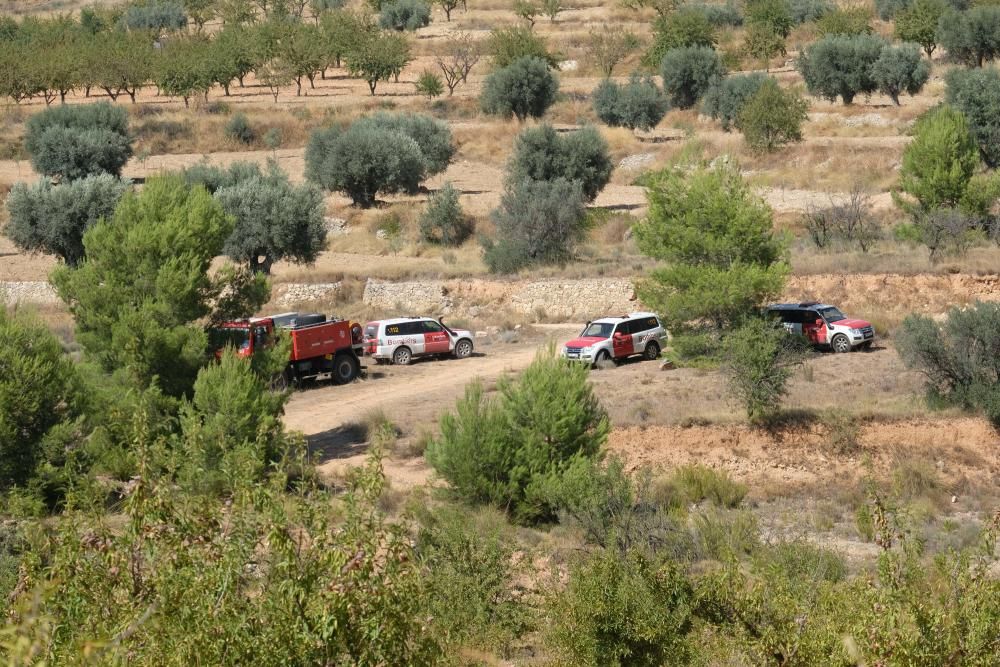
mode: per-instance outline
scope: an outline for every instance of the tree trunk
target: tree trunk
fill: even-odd
[[[113,92],[110,87],[102,87],[106,92],[113,102],[117,101],[118,96],[120,95],[121,91]]]
[[[230,84],[230,82],[223,83],[224,94],[226,97],[230,96]]]
[[[300,76],[295,79],[297,87],[297,91],[296,95],[301,97],[302,91],[302,77]]]
[[[377,84],[377,79],[373,80],[368,80],[368,84],[370,89],[371,95],[374,97]]]
[[[128,94],[133,104],[136,104],[136,96],[138,88],[139,87],[137,87],[130,89],[125,89]]]
[[[241,74],[237,76],[237,78],[239,83],[239,87],[242,88],[244,87],[244,80],[245,74]]]

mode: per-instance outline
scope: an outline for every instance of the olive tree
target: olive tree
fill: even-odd
[[[996,58],[1000,53],[1000,6],[978,6],[963,12],[951,11],[941,15],[938,25],[937,40],[947,52],[949,58],[971,67],[982,67],[985,62]]]
[[[43,180],[32,186],[22,183],[15,184],[6,200],[10,220],[4,231],[17,247],[26,252],[36,252],[58,255],[68,265],[75,266],[84,259],[83,235],[99,219],[110,217],[123,194],[128,188],[128,183],[108,174],[98,174],[55,186],[49,180]]]
[[[978,146],[984,162],[992,168],[1000,167],[1000,73],[990,67],[973,70],[954,69],[946,75],[946,101],[962,112],[968,122],[970,130]]]
[[[833,101],[839,96],[845,105],[851,104],[857,94],[871,94],[880,87],[873,74],[873,67],[880,57],[886,44],[882,38],[869,35],[844,36],[836,35],[823,38],[805,49],[799,59],[797,66],[802,75],[810,94]]]
[[[770,77],[762,73],[736,74],[728,76],[715,84],[703,95],[702,110],[704,114],[720,121],[723,130],[728,131],[734,126],[744,106]]]
[[[889,97],[895,105],[900,106],[899,97],[904,92],[912,96],[920,92],[930,75],[930,65],[921,56],[920,48],[915,44],[905,44],[898,46],[886,46],[872,67],[872,76],[878,87],[878,90]]]
[[[85,105],[71,105],[48,108],[30,117],[26,125],[24,144],[35,170],[43,174],[65,180],[71,180],[94,174],[106,173],[118,176],[132,153],[127,115],[124,109],[105,102]]]
[[[661,63],[661,72],[664,90],[672,106],[683,109],[692,108],[707,90],[723,78],[726,72],[720,57],[714,49],[706,46],[696,46],[673,49],[667,52]]]
[[[508,167],[508,181],[516,184],[528,179],[535,181],[549,181],[560,179],[579,183],[586,201],[592,201],[609,181],[613,166],[610,158],[607,144],[595,128],[589,127],[563,135],[559,134],[548,123],[524,130],[518,135]]]
[[[422,0],[395,0],[391,2],[383,2],[380,13],[379,23],[382,28],[400,31],[414,31],[422,27],[426,27],[430,22],[430,7]]]
[[[627,84],[620,85],[607,79],[599,84],[593,94],[593,105],[596,114],[601,121],[613,127],[626,127],[632,130],[639,129],[648,130],[656,126],[665,115],[669,107],[669,102],[664,94],[650,77],[641,78],[637,75],[633,75]]]
[[[504,117],[515,116],[521,123],[529,117],[540,118],[554,102],[558,88],[558,81],[542,58],[527,56],[517,60],[508,66],[492,72],[485,80],[480,98],[482,109],[487,113]]]

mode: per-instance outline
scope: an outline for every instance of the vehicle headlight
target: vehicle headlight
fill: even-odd
[[[587,355],[588,355],[593,352],[593,348],[592,346],[589,346],[582,348],[581,353]]]
[[[862,335],[862,331],[859,329],[855,328],[851,328],[850,331],[852,335],[858,336]]]

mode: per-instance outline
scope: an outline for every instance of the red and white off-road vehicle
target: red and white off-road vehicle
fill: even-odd
[[[634,355],[643,355],[646,359],[653,360],[659,357],[661,351],[667,344],[667,333],[656,315],[648,312],[638,312],[619,317],[608,317],[588,322],[580,336],[566,343],[562,351],[563,357],[588,363],[593,365],[605,361],[618,361]]]
[[[364,328],[364,337],[365,353],[379,362],[390,361],[394,364],[405,365],[415,358],[425,356],[446,355],[461,359],[471,356],[474,348],[472,332],[465,330],[448,328],[442,321],[427,317],[408,317],[369,322]]]
[[[839,353],[848,352],[856,348],[869,349],[873,345],[875,337],[873,326],[870,322],[846,317],[839,309],[831,305],[814,302],[805,302],[794,304],[774,304],[766,308],[767,316],[782,323],[785,329],[791,333],[803,336],[813,344],[820,347],[828,347]]]

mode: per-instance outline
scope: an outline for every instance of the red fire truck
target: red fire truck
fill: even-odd
[[[218,355],[225,346],[232,346],[240,357],[251,357],[255,351],[265,348],[275,341],[275,329],[292,338],[289,364],[279,382],[294,383],[329,376],[338,384],[345,384],[354,380],[361,372],[360,358],[363,353],[362,329],[360,324],[319,314],[293,312],[269,316],[224,322],[210,330],[211,345]]]

